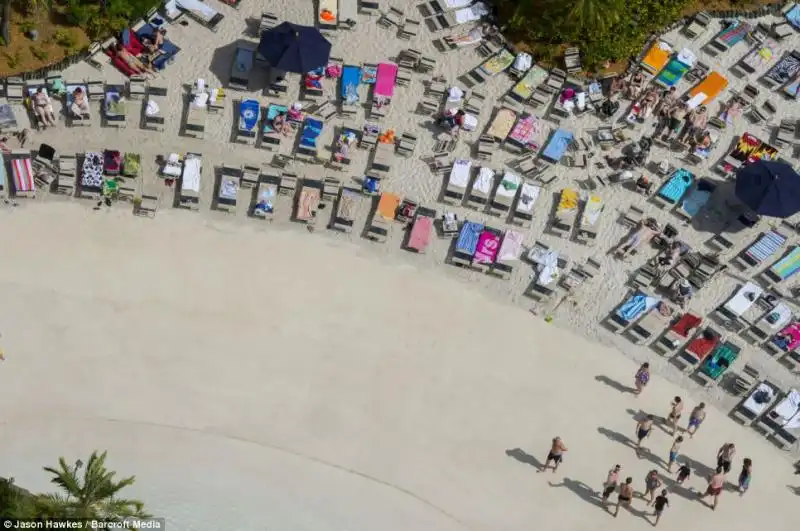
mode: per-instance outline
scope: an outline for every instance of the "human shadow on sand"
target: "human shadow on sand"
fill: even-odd
[[[619,443],[636,451],[636,443],[630,438],[616,431],[603,427],[598,427],[598,432],[613,441]],[[642,446],[638,454],[639,459],[645,459],[660,467],[664,467],[665,465],[664,460],[650,451],[646,446]]]
[[[682,464],[686,464],[691,470],[693,475],[698,476],[701,478],[707,478],[713,475],[714,471],[712,468],[683,454],[680,454],[677,459],[677,463]]]
[[[537,458],[527,453],[523,450],[519,448],[511,449],[505,451],[507,456],[511,457],[520,462],[526,464],[530,465],[537,469],[537,471],[542,471],[544,466]]]
[[[550,487],[558,488],[562,487],[566,488],[585,501],[602,509],[605,509],[605,505],[602,500],[600,493],[594,490],[583,482],[564,477],[560,483],[555,483],[548,481]]]
[[[596,375],[595,380],[608,386],[624,394],[628,393],[632,394],[635,392],[635,388],[627,386],[607,376],[603,375]]]

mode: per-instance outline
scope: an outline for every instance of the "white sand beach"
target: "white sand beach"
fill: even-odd
[[[680,239],[699,250],[729,214],[724,198],[713,202],[700,223],[687,224],[627,188],[611,185],[594,191],[605,203],[594,248],[545,232],[558,191],[610,170],[556,167],[557,178],[541,197],[524,243],[544,242],[577,264],[591,257],[601,262],[601,276],[578,296],[550,306],[537,305],[524,295],[534,270],[521,261],[508,281],[445,264],[451,241],[434,238],[424,256],[403,251],[403,227],[395,224],[385,245],[360,237],[372,203],[366,197],[359,205],[352,235],[326,230],[328,209],[312,235],[291,220],[291,203],[280,201],[272,223],[211,210],[215,169],[224,164],[267,164],[273,153],[231,141],[236,121],[235,100],[251,97],[265,105],[276,99],[262,94],[263,75],[254,75],[251,92],[229,91],[225,112],[209,114],[204,141],[181,136],[186,87],[200,77],[212,86],[227,82],[236,41],[253,42],[262,6],[245,0],[239,10],[209,0],[225,17],[215,33],[195,23],[169,25],[167,35],[182,51],[153,83],[168,87],[165,132],[145,131],[138,124],[141,101],[130,101],[127,128],[67,127],[62,116],[57,127],[33,134],[31,149],[46,141],[63,154],[114,149],[142,154],[144,186],[158,190],[161,205],[155,219],[133,218],[129,203],[93,212],[94,201],[41,194],[0,209],[3,249],[0,343],[8,360],[0,366],[0,383],[5,391],[0,420],[4,425],[0,470],[34,492],[50,488],[41,466],[85,456],[93,449],[108,449],[112,468],[138,477],[132,492],[174,529],[261,529],[525,529],[540,522],[553,529],[588,530],[609,518],[585,492],[599,489],[609,467],[620,462],[640,490],[645,472],[657,465],[619,442],[631,437],[639,410],[665,416],[671,397],[683,395],[688,408],[703,400],[713,407],[698,437],[684,445],[684,453],[695,462],[712,466],[718,446],[729,440],[755,462],[753,488],[740,502],[736,494],[725,493],[715,514],[678,488],[659,527],[673,529],[688,525],[788,528],[800,482],[791,473],[797,449],[783,453],[754,431],[736,425],[725,416],[738,400],[719,387],[703,388],[651,350],[609,332],[599,323],[627,296],[629,275],[657,251],[648,249],[624,263],[606,254],[628,231],[618,220],[630,204],[680,229]],[[438,203],[443,183],[426,165],[438,135],[429,117],[414,113],[430,76],[415,74],[410,86],[398,88],[382,126],[419,135],[415,155],[397,160],[382,189],[418,200],[423,205],[505,229],[504,222],[485,213]],[[407,42],[363,15],[353,30],[333,33],[331,55],[351,64],[392,60],[406,47],[438,59],[434,73],[452,83],[485,60],[474,50],[438,53],[427,28]],[[724,183],[711,169],[746,130],[768,141],[782,117],[797,117],[796,103],[761,88],[779,110],[769,124],[751,124],[746,116],[720,134],[719,145],[707,162],[691,165],[680,154],[655,146],[652,157]],[[174,192],[158,175],[157,156],[198,151],[204,156],[199,213],[172,208]],[[727,74],[729,88],[708,107],[714,115],[733,93],[763,74],[767,66],[745,79],[726,73],[751,48],[744,43],[715,58],[700,49],[721,27],[717,21],[694,42],[675,31],[666,36],[677,50],[688,45],[700,60]],[[744,349],[733,370],[750,363],[784,390],[798,386],[798,377],[761,349],[740,341]],[[502,73],[479,87],[487,96],[477,131],[457,145],[453,156],[469,158],[479,135],[513,81]],[[704,316],[730,296],[743,277],[735,272],[718,275],[693,298],[688,309]],[[338,173],[321,165],[296,163],[292,169],[301,178],[336,177],[356,187],[371,154],[357,149],[349,171]],[[641,361],[650,361],[657,377],[639,400],[603,383],[604,377],[627,387]],[[542,461],[555,434],[571,448],[559,474],[537,474],[527,461]],[[266,7],[287,21],[314,24],[312,3],[279,0]],[[120,84],[126,79],[110,65],[100,71],[79,63],[63,73],[67,80],[97,78]],[[321,136],[322,155],[329,155],[335,126],[369,122],[361,109],[354,119],[332,118]],[[563,119],[560,127],[587,136],[601,124],[593,115]],[[670,439],[658,429],[648,443],[658,458],[666,457]],[[767,220],[737,237],[736,254],[775,220]],[[519,157],[498,148],[490,166],[510,168]],[[632,530],[649,524],[625,513],[613,524]],[[777,58],[800,45],[797,33],[779,43]],[[300,76],[289,76],[288,104],[298,98]],[[383,2],[418,18],[413,2]],[[653,129],[649,121],[629,133],[634,140]],[[778,154],[796,163],[791,145]],[[545,121],[541,142],[557,125]],[[239,203],[246,206],[250,190],[239,190]],[[704,488],[703,479],[692,477],[691,487]],[[329,83],[327,94],[334,101],[339,92]]]

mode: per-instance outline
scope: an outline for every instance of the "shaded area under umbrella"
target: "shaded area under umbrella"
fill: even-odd
[[[327,65],[331,48],[331,43],[327,41],[317,28],[298,25],[287,22],[283,22],[279,25],[262,33],[258,51],[272,67],[278,70],[303,74]]]
[[[742,167],[737,171],[735,190],[736,197],[756,214],[779,218],[786,218],[800,211],[800,176],[788,163],[760,160]]]

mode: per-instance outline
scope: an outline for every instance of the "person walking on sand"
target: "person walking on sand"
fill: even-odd
[[[619,474],[621,470],[621,465],[617,464],[609,471],[608,475],[604,484],[604,488],[602,494],[602,499],[605,505],[608,500],[610,496],[617,488],[619,484]]]
[[[733,458],[735,454],[735,445],[732,443],[725,443],[719,450],[717,456],[717,466],[723,469],[724,473],[727,474],[730,472],[731,467]]]
[[[683,436],[679,436],[674,440],[669,452],[668,467],[669,473],[672,473],[673,466],[676,462],[680,449],[681,444],[683,441]]]
[[[645,362],[639,368],[635,375],[635,389],[634,394],[638,396],[641,393],[648,383],[650,379],[649,363]]]
[[[722,467],[718,467],[714,475],[711,476],[708,480],[708,486],[706,492],[699,499],[703,499],[709,496],[713,496],[713,501],[712,510],[715,510],[717,506],[719,496],[722,491],[725,481],[725,474]]]
[[[636,431],[637,441],[636,448],[635,448],[637,456],[641,456],[640,455],[642,448],[642,443],[644,439],[650,436],[652,430],[653,420],[654,419],[652,415],[647,415],[647,417],[637,422]]]
[[[654,504],[654,512],[655,520],[652,526],[657,526],[659,522],[661,515],[665,508],[669,506],[669,502],[667,496],[668,492],[665,488],[664,490],[662,490],[660,495],[656,497]]]
[[[687,432],[692,439],[698,428],[706,418],[705,404],[706,403],[702,402],[692,410],[688,423]]]
[[[550,461],[554,462],[552,470],[554,474],[563,458],[563,452],[567,452],[567,449],[560,437],[556,436],[552,441],[551,448],[546,459],[545,465],[541,471],[547,471]]]
[[[688,464],[684,464],[678,469],[676,483],[681,486],[691,475],[691,470]]]
[[[738,479],[739,489],[740,496],[744,495],[744,493],[748,490],[752,474],[752,460],[749,458],[744,458],[743,462],[743,466]]]
[[[676,396],[671,403],[671,408],[667,418],[667,423],[671,428],[671,435],[674,436],[677,429],[677,423],[681,416],[683,409],[683,405],[681,397]]]
[[[634,491],[632,486],[633,478],[629,477],[625,479],[625,483],[621,485],[617,503],[615,509],[613,516],[616,517],[618,516],[619,509],[622,504],[627,508],[630,508],[631,501],[633,497]]]
[[[661,487],[663,483],[660,478],[657,470],[654,469],[649,472],[645,478],[645,490],[642,496],[643,499],[649,496],[649,500],[647,504],[649,506],[653,504],[655,498],[656,490]]]

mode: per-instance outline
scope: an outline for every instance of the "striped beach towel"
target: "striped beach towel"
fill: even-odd
[[[762,235],[754,244],[747,249],[745,254],[757,262],[763,262],[772,255],[785,244],[787,238],[776,231],[770,230]]]
[[[34,176],[30,157],[13,157],[11,160],[12,172],[14,180],[15,190],[17,192],[31,192],[35,191],[35,187]]]
[[[669,181],[659,190],[658,195],[672,203],[677,203],[692,185],[694,180],[694,175],[685,169],[682,168],[675,171]]]
[[[795,274],[800,270],[800,247],[794,247],[792,251],[776,263],[770,268],[772,272],[782,280],[786,280]]]
[[[618,317],[626,321],[631,321],[635,319],[639,316],[655,307],[658,304],[659,300],[641,293],[637,293],[620,306],[616,313]]]
[[[726,28],[718,34],[717,39],[726,44],[729,48],[742,41],[752,29],[751,25],[740,20],[735,20]]]
[[[468,221],[466,221],[463,225],[457,240],[455,250],[467,254],[471,256],[475,254],[480,236],[484,229],[483,225],[479,223]]]

